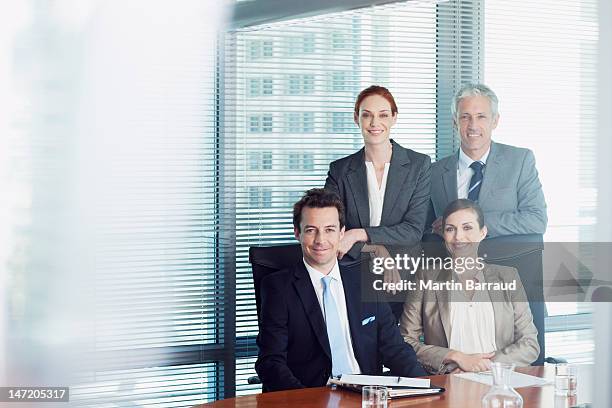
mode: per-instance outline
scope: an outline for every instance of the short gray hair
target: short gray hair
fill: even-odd
[[[458,120],[457,113],[458,115],[458,105],[463,98],[482,95],[489,99],[492,114],[494,118],[499,114],[498,107],[498,99],[495,93],[487,86],[483,84],[478,84],[470,83],[462,86],[458,91],[453,98],[451,106],[451,112],[453,119]]]

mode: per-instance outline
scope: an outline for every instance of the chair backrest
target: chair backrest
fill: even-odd
[[[543,236],[539,234],[527,234],[521,235],[505,236],[487,239],[482,242],[480,252],[487,255],[486,261],[489,263],[513,267],[517,269],[529,301],[534,323],[538,331],[538,341],[540,348],[540,355],[533,365],[543,365],[545,357],[545,324],[546,308],[543,293]]]
[[[249,261],[252,267],[253,279],[255,292],[255,296],[258,319],[260,319],[260,284],[263,278],[269,274],[282,270],[298,263],[302,258],[302,252],[300,244],[283,245],[262,247],[249,247]]]

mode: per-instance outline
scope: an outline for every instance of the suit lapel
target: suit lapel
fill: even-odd
[[[318,340],[326,354],[331,360],[331,352],[327,335],[326,326],[320,305],[318,300],[309,275],[303,263],[295,266],[295,275],[294,285],[302,303],[310,324]]]
[[[449,296],[449,292],[445,289],[440,290],[435,291],[438,308],[443,327],[446,334],[446,341],[448,345],[448,337],[450,333],[450,325]],[[445,270],[441,270],[436,279],[437,282],[443,282],[450,281],[452,275],[451,271]]]
[[[386,185],[384,201],[381,219],[381,224],[386,225],[386,219],[390,216],[404,184],[408,177],[410,170],[409,164],[410,162],[407,152],[393,141],[391,141],[392,145],[392,153]]]
[[[344,289],[348,317],[354,355],[361,368],[364,367],[361,358],[362,353],[358,346],[361,344],[359,337],[361,329],[361,307],[360,276],[351,273],[346,268],[340,267],[340,271],[342,278],[342,282]]]
[[[357,209],[359,220],[361,226],[370,226],[369,204],[367,184],[367,176],[365,162],[364,149],[362,148],[359,154],[354,156],[350,164],[347,176],[349,182],[348,186],[351,191]]]
[[[457,176],[458,150],[445,164],[444,172],[442,177],[446,200],[446,203],[443,208],[440,209],[441,213],[442,213],[447,205],[458,198],[457,187]]]
[[[500,157],[499,148],[493,141],[491,144],[489,156],[488,156],[481,188],[478,200],[481,205],[489,198],[488,196],[491,191],[493,186],[498,185],[497,179],[500,172],[501,164],[503,164],[503,158]]]

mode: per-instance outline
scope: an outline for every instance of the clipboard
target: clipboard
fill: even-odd
[[[431,384],[427,387],[396,385],[388,385],[389,379],[395,380],[396,377],[389,377],[381,376],[382,380],[380,384],[373,384],[372,381],[368,381],[368,384],[356,384],[343,381],[342,378],[333,378],[328,381],[328,385],[330,384],[335,385],[348,390],[361,393],[364,386],[371,385],[378,385],[387,387],[388,391],[388,396],[390,399],[411,397],[428,396],[436,395],[445,392],[445,388],[436,386]],[[396,382],[402,382],[396,380]]]

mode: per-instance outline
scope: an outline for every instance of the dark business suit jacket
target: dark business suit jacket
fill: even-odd
[[[364,148],[353,154],[331,163],[325,187],[338,193],[345,204],[346,229],[362,228],[366,230],[369,239],[368,243],[392,246],[410,247],[420,242],[427,217],[430,195],[430,173],[431,161],[429,156],[404,148],[392,140],[392,153],[385,194],[380,227],[370,227],[370,222],[367,177]],[[347,254],[352,259],[358,259],[364,243],[356,243]]]
[[[492,142],[486,165],[478,202],[483,211],[489,237],[519,234],[544,234],[547,224],[546,203],[536,168],[534,154],[528,149]],[[429,211],[427,229],[434,220],[442,215],[447,205],[458,198],[457,185],[457,174],[458,152],[438,161],[432,165],[431,207]]]
[[[255,367],[264,387],[268,391],[324,386],[330,376],[332,365],[330,347],[323,314],[308,272],[302,262],[292,267],[263,278],[261,285],[261,320],[258,338],[259,354]],[[387,303],[361,303],[360,278],[347,275],[356,273],[340,266],[347,306],[347,311],[354,354],[363,374],[377,375],[382,374],[382,365],[389,367],[393,375],[414,376],[426,375],[417,361],[416,355],[411,346],[404,342]]]

